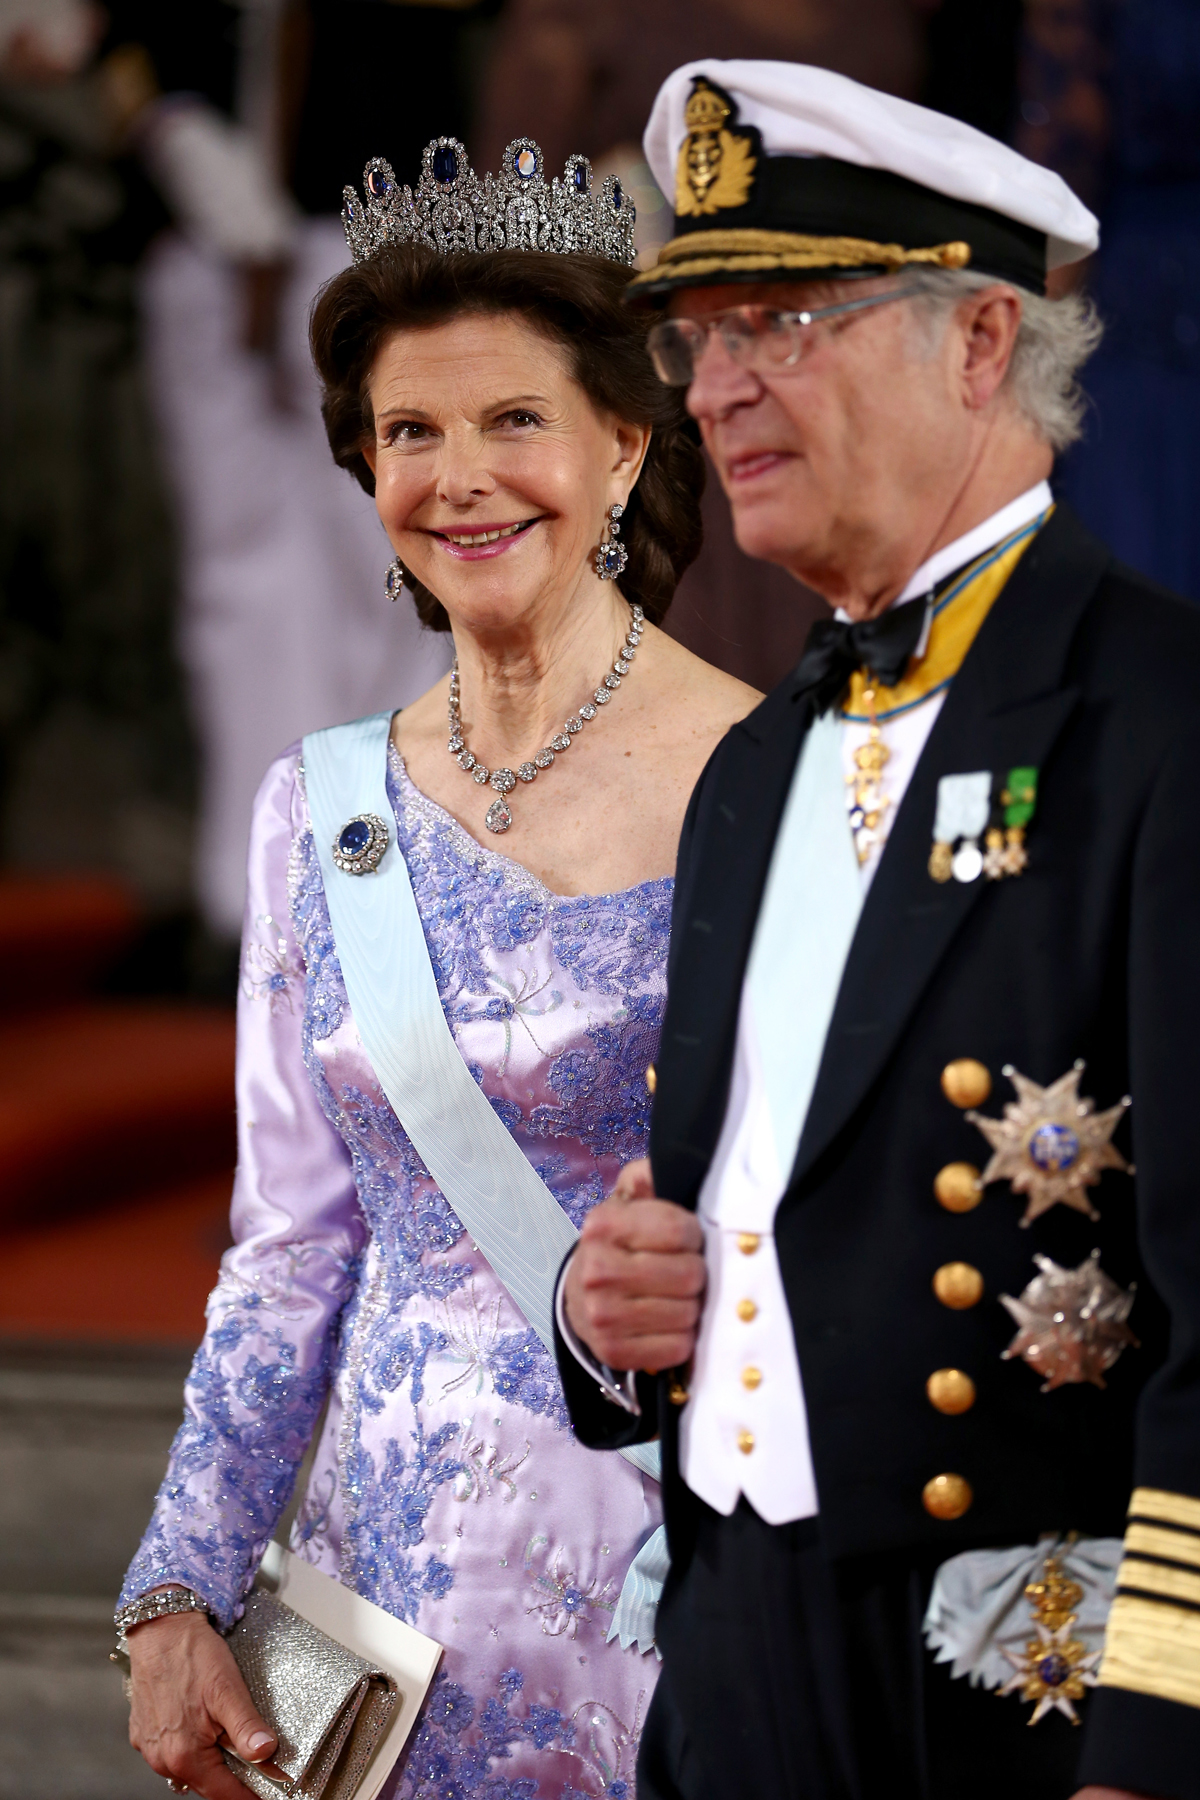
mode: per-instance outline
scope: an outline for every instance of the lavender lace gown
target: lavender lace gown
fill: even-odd
[[[632,1797],[636,1741],[657,1674],[656,1658],[604,1642],[629,1562],[659,1521],[658,1488],[620,1457],[587,1451],[574,1440],[552,1359],[518,1312],[431,1179],[381,1092],[354,1026],[332,938],[296,751],[274,763],[256,801],[239,1021],[239,1165],[233,1203],[235,1247],[227,1253],[186,1391],[185,1416],[147,1533],[126,1579],[123,1600],[171,1578],[193,1586],[228,1627],[275,1527],[326,1395],[329,1407],[291,1540],[298,1554],[446,1645],[446,1655],[394,1793],[440,1800],[567,1800],[574,1796]],[[649,1117],[644,1072],[655,1053],[662,1011],[671,886],[665,878],[610,896],[557,897],[511,860],[479,846],[446,812],[417,791],[392,751],[388,789],[446,1013],[464,1058],[503,1121],[575,1224],[613,1186],[622,1163],[644,1152]]]

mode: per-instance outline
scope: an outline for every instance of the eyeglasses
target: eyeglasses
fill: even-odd
[[[753,304],[724,311],[700,320],[683,317],[667,319],[656,324],[648,334],[647,344],[657,375],[665,385],[676,387],[688,386],[694,378],[696,365],[703,353],[711,330],[716,328],[729,355],[738,366],[754,370],[780,369],[795,366],[814,346],[817,338],[810,328],[819,321],[884,305],[915,294],[918,290],[912,286],[807,311],[784,311]]]

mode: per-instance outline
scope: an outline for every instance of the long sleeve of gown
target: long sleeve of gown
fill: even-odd
[[[226,1253],[207,1311],[207,1328],[186,1384],[184,1417],[145,1537],[125,1579],[122,1603],[168,1580],[186,1584],[201,1594],[224,1629],[232,1625],[286,1503],[326,1393],[339,1315],[352,1290],[368,1230],[357,1198],[349,1151],[322,1109],[302,1056],[306,971],[288,908],[288,872],[294,832],[304,821],[294,750],[272,765],[257,797],[252,828],[238,1015],[237,1089],[238,1161],[232,1208],[234,1247]]]

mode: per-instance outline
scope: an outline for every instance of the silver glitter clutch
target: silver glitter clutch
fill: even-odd
[[[352,1800],[400,1698],[393,1678],[316,1627],[270,1592],[258,1587],[246,1595],[245,1612],[227,1640],[257,1710],[279,1737],[273,1764],[288,1777],[283,1781],[225,1751],[226,1761],[246,1786],[265,1800],[294,1795],[295,1800]]]

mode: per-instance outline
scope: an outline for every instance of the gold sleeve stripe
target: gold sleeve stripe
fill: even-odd
[[[1187,1495],[1149,1488],[1134,1489],[1129,1509],[1129,1517],[1152,1520],[1158,1523],[1200,1533],[1200,1499]]]
[[[1139,1553],[1157,1559],[1163,1559],[1200,1569],[1200,1537],[1179,1530],[1165,1529],[1136,1519],[1129,1524],[1124,1541],[1127,1555]]]
[[[1104,1656],[1098,1675],[1099,1684],[1146,1694],[1200,1709],[1200,1612],[1138,1596],[1118,1593],[1109,1615]]]
[[[1142,1593],[1200,1608],[1200,1572],[1145,1560],[1126,1554],[1118,1572],[1117,1591],[1137,1590]]]

